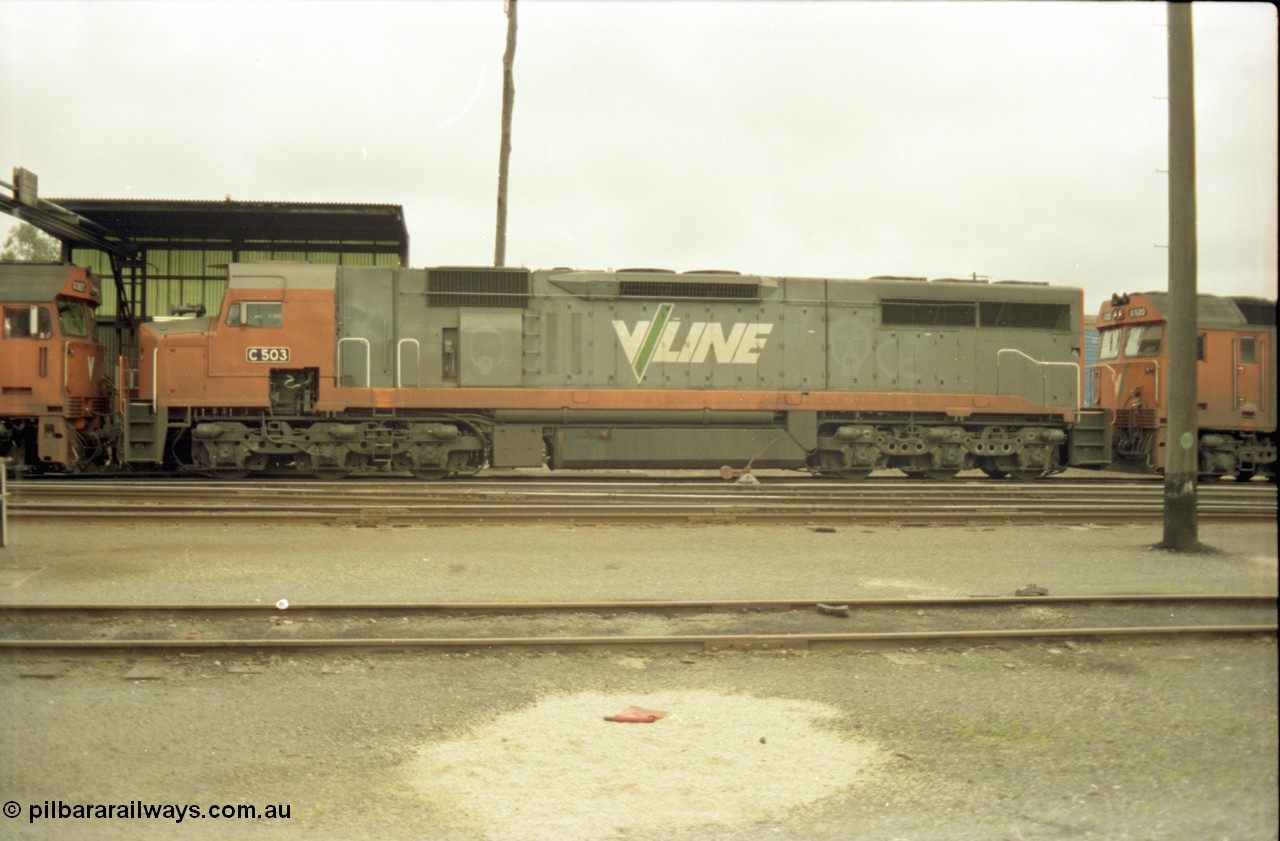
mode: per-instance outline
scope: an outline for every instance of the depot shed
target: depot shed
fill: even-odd
[[[312,203],[257,201],[197,201],[58,198],[51,202],[107,231],[106,238],[128,243],[132,253],[123,257],[64,238],[64,259],[102,275],[104,290],[99,322],[164,317],[200,306],[211,312],[219,307],[227,281],[227,264],[235,262],[281,260],[343,265],[400,267],[408,265],[408,237],[402,206],[386,204]]]

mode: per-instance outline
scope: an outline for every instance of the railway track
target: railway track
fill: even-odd
[[[1163,483],[1150,480],[1054,480],[1038,482],[885,480],[853,484],[810,479],[767,479],[756,485],[701,479],[520,480],[492,479],[430,483],[403,481],[338,482],[265,481],[213,483],[188,480],[148,481],[30,481],[10,483],[8,514],[13,521],[98,521],[320,523],[344,525],[438,525],[547,522],[672,524],[676,523],[939,524],[968,523],[1110,523],[1160,520],[1163,515]],[[1212,520],[1274,520],[1277,512],[1275,486],[1265,483],[1201,485],[1198,494],[1199,517]]]
[[[1197,635],[1274,635],[1277,630],[1276,595],[1192,594],[1188,595],[1124,595],[989,597],[938,599],[556,603],[496,603],[329,605],[10,605],[0,608],[0,648],[19,651],[267,650],[274,649],[424,649],[440,651],[674,647],[692,651],[793,650],[835,646],[903,645],[962,640],[976,641],[1155,637]]]

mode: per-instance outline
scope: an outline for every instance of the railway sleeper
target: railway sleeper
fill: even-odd
[[[464,434],[456,425],[440,422],[412,422],[348,421],[292,422],[277,419],[259,423],[222,420],[198,423],[192,431],[192,459],[195,469],[223,478],[238,478],[262,472],[308,475],[335,480],[356,473],[407,471],[428,480],[476,472],[484,465],[485,441],[477,436]]]
[[[818,441],[818,447],[809,465],[815,472],[852,479],[865,477],[874,469],[896,468],[909,475],[940,479],[951,478],[962,470],[981,469],[990,476],[1031,479],[1061,471],[1060,452],[1067,433],[1059,428],[1033,426],[968,428],[951,425],[941,426],[849,424],[828,428]]]

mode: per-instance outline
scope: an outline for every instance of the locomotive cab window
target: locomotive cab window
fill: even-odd
[[[228,312],[226,322],[227,326],[260,327],[280,328],[283,323],[281,302],[239,302],[232,304]]]
[[[27,338],[46,339],[52,337],[52,323],[49,308],[30,304],[29,306],[5,306],[4,311],[4,338],[9,339]]]
[[[1242,336],[1239,340],[1239,364],[1256,364],[1256,337],[1252,336]]]
[[[1148,325],[1137,325],[1128,328],[1124,352],[1125,356],[1130,358],[1141,357],[1151,357],[1159,355],[1163,334],[1163,324],[1150,324]]]
[[[63,336],[72,337],[86,337],[90,335],[90,320],[84,305],[77,301],[60,300],[58,304],[59,325]]]
[[[1122,329],[1117,327],[1101,331],[1098,359],[1114,359],[1119,355],[1122,332]]]
[[[1197,356],[1196,354],[1197,361],[1207,361],[1206,340],[1206,334],[1202,333],[1198,333],[1197,336]]]

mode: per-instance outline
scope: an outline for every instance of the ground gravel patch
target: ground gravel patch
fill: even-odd
[[[779,820],[793,809],[815,803],[873,777],[884,760],[884,752],[870,740],[851,738],[823,725],[843,715],[838,709],[821,703],[707,690],[653,692],[641,698],[598,692],[553,695],[519,711],[502,714],[460,738],[426,745],[406,769],[410,781],[441,814],[453,814],[489,839],[609,839],[664,836],[697,827],[720,830]],[[603,720],[637,699],[642,705],[670,713],[652,724],[622,724]]]

